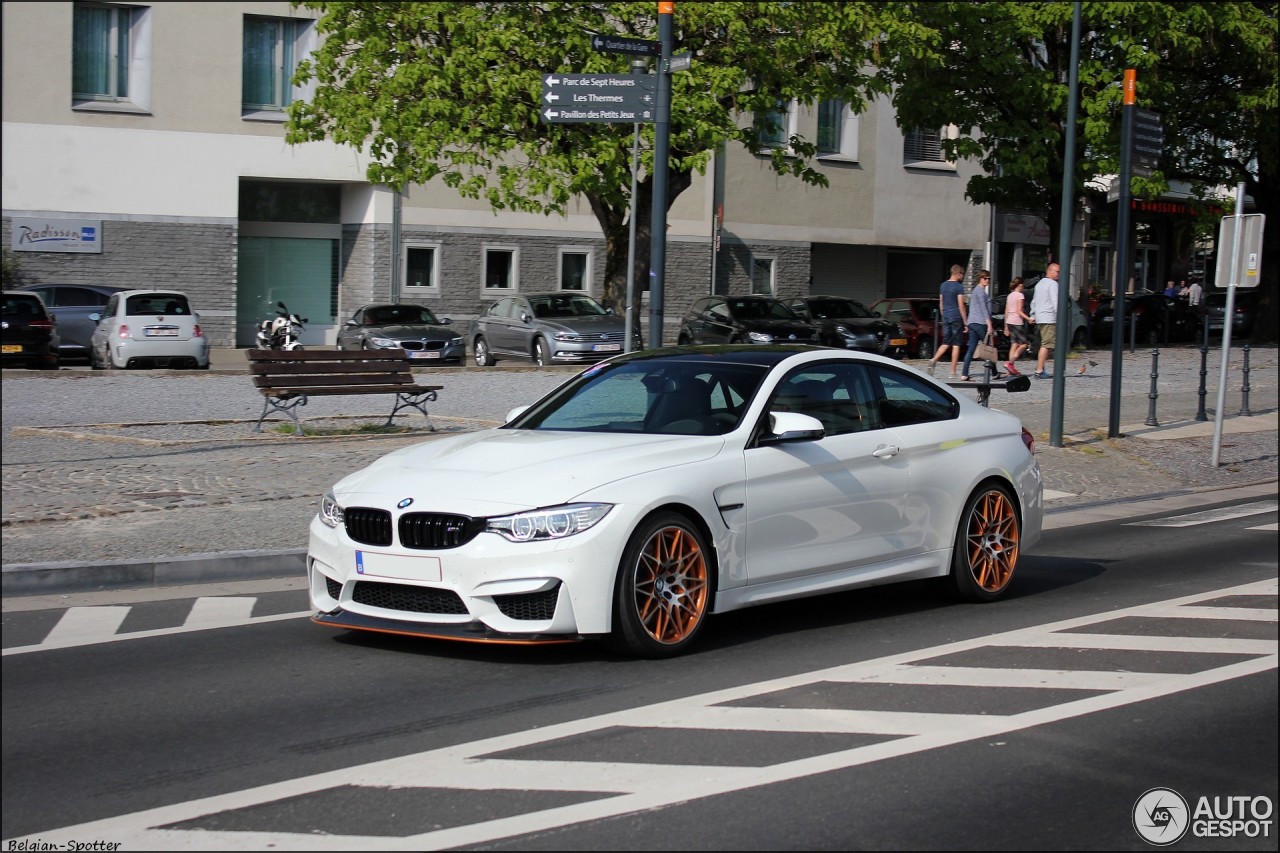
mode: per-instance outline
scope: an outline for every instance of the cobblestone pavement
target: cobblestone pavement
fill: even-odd
[[[459,369],[433,371],[427,382],[445,386],[431,410],[432,434],[418,414],[396,420],[413,430],[399,435],[300,438],[271,431],[251,432],[262,405],[239,365],[201,374],[59,372],[55,375],[8,371],[3,378],[3,566],[49,562],[154,559],[220,552],[305,548],[307,528],[322,493],[335,481],[399,446],[501,423],[509,407],[537,399],[575,371],[559,369]],[[1233,349],[1228,374],[1219,467],[1210,466],[1220,352],[1208,354],[1205,398],[1199,395],[1201,352],[1195,348],[1162,350],[1157,370],[1156,427],[1144,425],[1151,407],[1151,351],[1124,355],[1120,437],[1108,438],[1111,353],[1095,351],[1072,357],[1066,370],[1062,447],[1049,446],[1053,382],[1034,381],[1026,394],[994,393],[991,405],[1017,414],[1035,435],[1050,510],[1191,490],[1276,481],[1277,360],[1275,347],[1250,351],[1249,417],[1242,416],[1242,354]],[[307,407],[303,422],[320,427],[383,422],[367,398],[327,398]],[[1203,402],[1208,421],[1194,420]]]

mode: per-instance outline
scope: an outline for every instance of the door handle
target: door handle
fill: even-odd
[[[873,451],[872,456],[879,459],[887,459],[895,456],[900,452],[900,448],[895,445],[882,445]]]

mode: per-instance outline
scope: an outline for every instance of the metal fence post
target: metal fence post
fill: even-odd
[[[1158,396],[1157,386],[1159,349],[1152,349],[1152,366],[1150,375],[1151,379],[1149,397],[1149,412],[1144,424],[1148,426],[1159,426],[1156,416],[1156,403]]]
[[[1207,359],[1209,351],[1209,318],[1206,312],[1203,321],[1203,342],[1201,347],[1200,380],[1198,394],[1198,407],[1194,420],[1199,421],[1207,421],[1206,405]]]
[[[1242,416],[1253,416],[1249,406],[1249,395],[1250,391],[1249,376],[1250,368],[1249,364],[1250,352],[1249,344],[1245,343],[1243,347],[1243,367],[1242,406],[1239,413]]]

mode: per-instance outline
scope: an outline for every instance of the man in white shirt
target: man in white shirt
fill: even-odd
[[[1031,316],[1040,333],[1040,344],[1034,376],[1039,379],[1048,379],[1053,377],[1044,369],[1048,358],[1054,352],[1056,341],[1056,324],[1058,305],[1058,279],[1061,267],[1056,263],[1050,263],[1043,278],[1036,283],[1031,305]]]
[[[1203,290],[1199,281],[1195,280],[1190,285],[1188,297],[1189,305],[1194,308],[1199,309],[1203,303]]]

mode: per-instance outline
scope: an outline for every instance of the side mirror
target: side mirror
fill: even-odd
[[[529,409],[530,405],[523,405],[511,409],[506,415],[505,422],[509,423]]]
[[[758,443],[764,445],[819,440],[825,436],[825,430],[821,422],[814,417],[796,412],[770,411],[768,415],[769,421],[769,432],[760,436]]]
[[[353,319],[349,319],[345,321],[344,326],[353,328],[358,326],[357,322]]]
[[[531,322],[532,318],[528,312],[522,312],[520,316],[521,321],[527,324]]]
[[[439,318],[439,324],[445,326],[452,325],[453,322],[451,318]]]
[[[608,315],[614,315],[615,313],[614,309],[611,307],[606,307],[604,312]]]
[[[1029,391],[1031,383],[1029,375],[1024,374],[1020,374],[1009,379],[1005,384],[1006,391],[1012,393]]]
[[[102,316],[99,312],[95,312],[88,315],[88,318],[96,324],[100,322]]]
[[[278,308],[282,311],[288,311],[285,305],[282,301],[278,301],[276,304]]]

